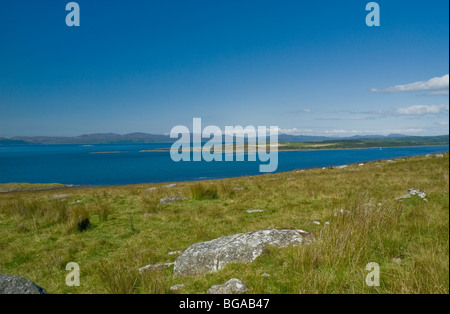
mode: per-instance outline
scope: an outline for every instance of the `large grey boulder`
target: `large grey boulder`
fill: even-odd
[[[224,268],[228,263],[247,263],[252,262],[264,252],[266,245],[272,245],[279,248],[294,246],[298,246],[312,242],[313,238],[312,234],[301,230],[261,230],[259,231],[223,237],[207,242],[196,243],[185,250],[178,258],[175,263],[174,270],[174,275],[181,277],[195,276],[209,273],[213,273]]]
[[[19,294],[46,294],[46,291],[32,282],[24,278],[0,274],[0,294],[6,294],[10,295]]]

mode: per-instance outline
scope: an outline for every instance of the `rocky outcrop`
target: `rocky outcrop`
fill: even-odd
[[[249,291],[248,287],[244,284],[241,280],[233,278],[226,283],[222,285],[215,285],[210,288],[207,292],[207,294],[233,294],[244,293]]]
[[[45,290],[34,283],[24,278],[4,275],[0,273],[0,294],[46,294]]]
[[[247,263],[252,262],[264,252],[266,245],[272,245],[279,248],[294,246],[298,246],[312,242],[313,238],[312,234],[301,230],[261,230],[259,231],[223,237],[211,241],[198,243],[191,246],[184,251],[178,258],[175,263],[174,270],[174,275],[181,277],[195,276],[208,273],[212,273],[224,268],[228,263]]]
[[[421,198],[426,202],[428,202],[427,195],[424,191],[416,189],[409,189],[408,194],[398,197],[394,200],[399,200],[411,198],[413,196],[417,196]]]

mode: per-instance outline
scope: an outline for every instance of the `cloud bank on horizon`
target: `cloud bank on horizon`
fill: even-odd
[[[399,85],[383,89],[372,89],[372,92],[385,93],[408,92],[426,91],[430,91],[427,95],[449,95],[449,73],[441,77],[436,77],[432,78],[427,81],[421,81],[408,84],[404,85]]]

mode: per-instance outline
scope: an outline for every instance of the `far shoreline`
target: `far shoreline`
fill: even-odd
[[[384,146],[368,147],[348,148],[334,148],[314,149],[293,149],[279,150],[279,152],[300,151],[322,151],[351,150],[376,149],[403,148],[412,148],[431,147],[435,147],[450,146],[449,144],[445,144],[443,145],[416,145],[408,146],[410,145],[392,146]]]

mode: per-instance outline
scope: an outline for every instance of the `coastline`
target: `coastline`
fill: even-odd
[[[258,177],[276,175],[284,175],[295,172],[299,172],[330,169],[338,169],[339,166],[328,166],[323,168],[317,167],[300,169],[295,169],[290,171],[286,171],[271,173],[264,173],[253,175],[234,176],[222,178],[212,178],[204,177],[193,180],[176,181],[154,182],[146,182],[130,184],[104,185],[85,185],[63,184],[59,184],[59,186],[23,189],[1,190],[1,185],[14,184],[41,185],[46,185],[46,183],[5,183],[0,185],[0,194],[4,194],[24,192],[40,192],[64,190],[74,190],[88,188],[98,188],[137,187],[150,186],[154,187],[163,186],[171,184],[183,184],[187,183],[192,184],[206,182],[211,182],[223,180],[230,180],[249,177]],[[390,160],[396,162],[408,160],[416,158],[422,158],[439,155],[440,153],[431,154],[393,158],[381,159],[365,162],[362,164],[367,165],[376,164]],[[355,162],[340,166],[352,167],[361,165],[362,163]],[[449,158],[449,151],[441,153],[445,158]],[[436,146],[442,146],[441,144]],[[410,145],[405,147],[411,147]],[[423,147],[422,145],[417,147]]]
[[[334,151],[339,150],[337,151],[344,150],[361,150],[368,149],[366,150],[373,149],[378,149],[403,148],[415,148],[428,147],[432,147],[449,146],[449,144],[445,144],[443,145],[415,145],[411,146],[407,145],[397,146],[380,146],[368,147],[348,148],[334,148],[314,149],[295,149],[279,150],[279,152],[298,151]]]

